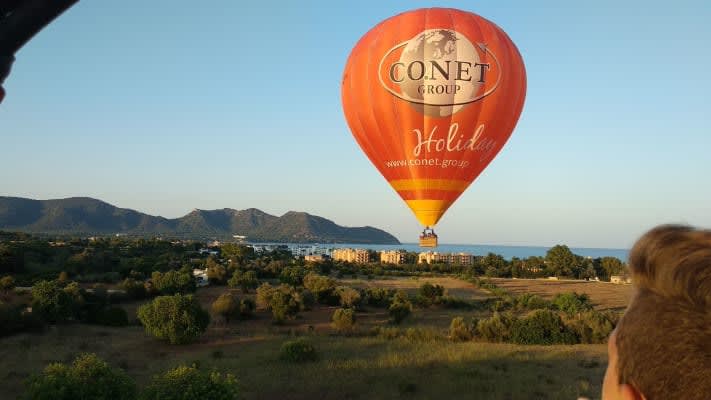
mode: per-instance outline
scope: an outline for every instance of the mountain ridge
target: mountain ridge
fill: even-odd
[[[71,197],[63,199],[38,200],[20,197],[0,196],[0,230],[12,230],[38,234],[81,235],[96,235],[121,234],[136,236],[164,236],[180,238],[226,238],[235,235],[245,235],[248,241],[259,242],[355,243],[366,244],[400,244],[394,236],[380,229],[368,226],[362,227],[345,227],[325,218],[304,212],[289,211],[280,216],[274,216],[256,208],[241,210],[226,208],[211,210],[194,209],[182,217],[172,219],[143,213],[132,209],[118,207],[104,201],[88,197]]]

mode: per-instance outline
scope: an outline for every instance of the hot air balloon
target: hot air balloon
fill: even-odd
[[[526,89],[526,77],[523,61],[516,47],[503,30],[493,23],[473,13],[448,8],[431,8],[409,11],[385,20],[366,33],[353,48],[347,61],[342,82],[342,103],[346,119],[354,137],[365,154],[412,211],[424,228],[420,241],[420,246],[433,247],[438,244],[433,228],[452,204],[482,172],[502,148],[510,136],[522,111]]]

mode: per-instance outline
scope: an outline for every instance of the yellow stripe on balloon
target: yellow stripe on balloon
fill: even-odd
[[[405,200],[407,204],[411,209],[420,223],[425,226],[433,227],[439,220],[452,203],[450,200]]]
[[[455,191],[460,192],[465,190],[471,182],[459,180],[433,179],[401,179],[399,180],[393,180],[389,181],[390,185],[397,191],[416,190],[432,190]]]

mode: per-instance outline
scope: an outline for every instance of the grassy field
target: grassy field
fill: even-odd
[[[609,309],[612,310],[624,310],[628,303],[631,297],[633,289],[632,285],[611,284],[607,282],[554,280],[530,279],[514,279],[492,278],[491,282],[513,294],[530,293],[539,295],[547,299],[551,298],[558,293],[575,291],[575,292],[587,294],[590,298],[596,309],[601,310]]]
[[[309,336],[320,352],[320,360],[314,363],[294,365],[279,361],[279,347],[290,336],[276,333],[249,334],[244,332],[239,322],[224,330],[214,329],[197,343],[186,346],[171,346],[157,341],[145,335],[140,327],[112,328],[75,324],[55,327],[41,335],[22,334],[0,340],[0,377],[3,383],[0,399],[14,399],[22,391],[22,380],[52,361],[70,361],[81,352],[94,352],[115,366],[123,368],[142,385],[154,374],[181,363],[197,363],[204,368],[215,368],[235,374],[239,378],[244,399],[384,399],[401,398],[424,399],[444,398],[451,399],[574,399],[581,395],[597,397],[606,362],[605,345],[552,346],[548,347],[477,343],[453,343],[445,341],[422,342],[405,338],[391,339],[368,337],[346,338],[320,334]]]
[[[474,342],[454,343],[443,339],[453,317],[489,316],[489,311],[450,310],[437,307],[418,309],[399,327],[401,333],[413,327],[419,335],[391,338],[386,335],[348,337],[336,336],[329,322],[335,307],[318,306],[281,326],[272,324],[270,314],[259,310],[253,320],[225,323],[215,318],[198,343],[182,346],[172,346],[148,337],[140,326],[113,328],[74,323],[52,327],[43,334],[22,334],[0,339],[0,400],[16,398],[23,391],[23,381],[31,374],[40,372],[47,363],[54,361],[68,362],[81,352],[94,352],[114,366],[122,367],[141,385],[146,384],[153,375],[182,363],[197,363],[202,367],[232,373],[238,377],[244,399],[385,399],[400,398],[423,399],[575,399],[579,396],[598,398],[606,361],[605,345],[545,346],[523,346]],[[623,306],[630,287],[597,283],[514,280],[495,279],[495,283],[513,293],[532,292],[549,298],[558,292],[573,290],[588,293],[598,308],[615,308]],[[425,282],[442,285],[450,295],[467,299],[486,299],[489,293],[461,280],[445,277],[415,279],[399,277],[368,280],[341,280],[342,284],[358,287],[373,286],[402,289],[412,294]],[[293,365],[279,360],[280,345],[295,336],[305,336],[314,343],[320,354],[320,359],[313,363]],[[369,308],[356,314],[360,332],[367,332],[376,327],[388,326],[388,315],[385,309]],[[230,290],[240,297],[255,295],[224,287],[200,288],[195,295],[206,309],[223,292]],[[122,304],[128,311],[130,320],[135,320],[136,309],[144,302]]]

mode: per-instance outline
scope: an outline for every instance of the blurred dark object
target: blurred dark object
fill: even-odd
[[[4,90],[1,85],[9,74],[14,60],[14,54],[38,32],[63,12],[79,0],[0,0],[0,103],[4,97]]]

